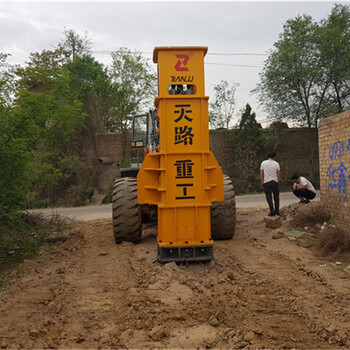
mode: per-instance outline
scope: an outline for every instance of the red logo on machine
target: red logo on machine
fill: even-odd
[[[175,66],[175,69],[178,71],[186,71],[190,70],[186,67],[188,60],[189,62],[189,56],[184,54],[175,55],[177,56],[175,57],[179,59],[178,60]]]

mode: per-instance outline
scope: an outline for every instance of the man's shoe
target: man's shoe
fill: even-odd
[[[278,216],[281,216],[279,212],[276,212],[277,217]]]
[[[297,203],[299,204],[303,204],[307,202],[305,200],[301,200]]]
[[[306,204],[312,203],[310,201],[310,200],[307,199],[303,202]]]
[[[269,216],[275,216],[277,214],[273,213],[270,212],[268,215]]]

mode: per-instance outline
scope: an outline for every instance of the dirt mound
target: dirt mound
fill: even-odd
[[[331,217],[324,207],[321,202],[315,202],[307,204],[293,204],[283,207],[280,211],[281,215],[285,222],[290,223],[294,227],[300,228],[317,226],[315,225],[320,224],[329,221]]]

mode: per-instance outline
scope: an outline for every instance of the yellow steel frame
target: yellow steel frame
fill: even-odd
[[[155,101],[159,123],[159,129],[160,141],[158,153],[151,153],[147,154],[137,177],[138,185],[138,204],[153,204],[158,205],[158,244],[159,248],[166,247],[206,246],[213,245],[210,227],[210,211],[211,201],[223,201],[223,174],[215,158],[209,149],[208,98],[205,94],[204,83],[204,57],[207,51],[207,47],[155,47],[153,59],[158,65],[158,96]],[[191,85],[194,94],[171,94],[171,85]]]

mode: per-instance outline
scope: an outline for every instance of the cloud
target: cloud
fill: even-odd
[[[21,63],[28,59],[29,53],[51,48],[63,39],[63,28],[74,29],[82,35],[86,30],[93,43],[93,50],[116,50],[120,45],[146,52],[151,52],[155,46],[191,46],[209,46],[209,52],[266,52],[272,47],[283,27],[284,21],[301,13],[306,13],[318,20],[327,15],[333,6],[331,2],[194,2],[151,2],[108,2],[104,3],[92,2],[64,2],[59,3],[35,2],[31,3],[0,3],[0,52],[8,52],[12,54],[11,63]],[[237,90],[238,104],[237,110],[249,102],[257,113],[258,120],[267,116],[257,107],[256,96],[250,96],[250,91],[255,88],[259,78],[260,68],[206,65],[206,84],[207,94],[212,95],[212,85],[222,80],[237,82],[241,85]],[[205,62],[259,66],[263,66],[264,56],[208,56]],[[108,63],[110,59],[108,54],[96,54],[96,58],[103,63]],[[149,53],[146,57],[152,57]]]

